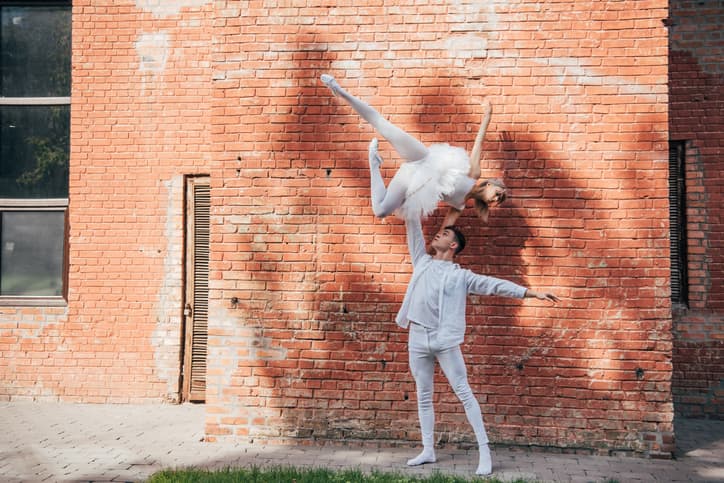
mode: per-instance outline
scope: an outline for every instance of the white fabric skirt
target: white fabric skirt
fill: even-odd
[[[427,216],[435,210],[439,202],[447,200],[462,185],[461,180],[467,177],[469,170],[469,156],[463,148],[455,147],[445,144],[434,144],[429,147],[429,154],[421,160],[412,162],[406,162],[400,167],[396,176],[401,176],[407,185],[405,201],[395,213],[399,217],[406,219],[417,219]]]

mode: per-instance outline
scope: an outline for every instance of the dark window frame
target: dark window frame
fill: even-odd
[[[687,142],[680,140],[670,140],[669,145],[669,205],[670,239],[671,285],[671,303],[676,308],[687,308],[689,303],[688,276],[688,260],[687,255],[688,241],[687,232],[686,203],[686,154]]]
[[[62,295],[58,296],[41,295],[37,296],[28,296],[0,295],[0,306],[37,306],[50,307],[67,305],[68,291],[68,242],[69,238],[68,227],[68,214],[69,198],[4,198],[0,196],[0,212],[23,211],[54,211],[63,213],[65,222],[62,235],[63,239],[62,270],[61,276],[62,282]],[[46,106],[71,105],[71,95],[66,96],[46,97],[0,97],[0,106]],[[71,0],[51,1],[9,1],[1,0],[0,6],[25,6],[29,7],[64,6],[72,8]]]

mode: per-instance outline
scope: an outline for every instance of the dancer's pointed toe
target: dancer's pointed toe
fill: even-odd
[[[373,138],[370,142],[368,149],[368,157],[371,169],[379,168],[383,161],[381,157],[378,152],[378,147],[379,143],[377,138]]]
[[[322,74],[319,79],[331,90],[335,96],[338,94],[341,88],[338,83],[334,77],[328,74]]]

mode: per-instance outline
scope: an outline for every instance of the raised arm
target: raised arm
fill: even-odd
[[[482,145],[484,137],[492,115],[492,107],[489,101],[485,100],[483,103],[483,110],[484,112],[480,128],[476,137],[470,158],[470,166],[468,176],[473,179],[479,179],[481,172],[480,162],[482,151]]]
[[[422,257],[426,255],[426,246],[420,220],[418,219],[407,219],[405,222],[408,246],[409,251],[411,256],[413,265],[416,265]]]

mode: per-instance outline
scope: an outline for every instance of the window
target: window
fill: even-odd
[[[69,2],[0,2],[0,304],[22,304],[62,302],[65,289],[64,278],[66,231],[66,213],[68,204],[71,61],[71,7]]]
[[[671,141],[669,147],[669,194],[670,216],[670,250],[671,272],[671,300],[673,304],[685,306],[688,304],[687,242],[686,225],[685,155],[686,147],[686,141]]]

